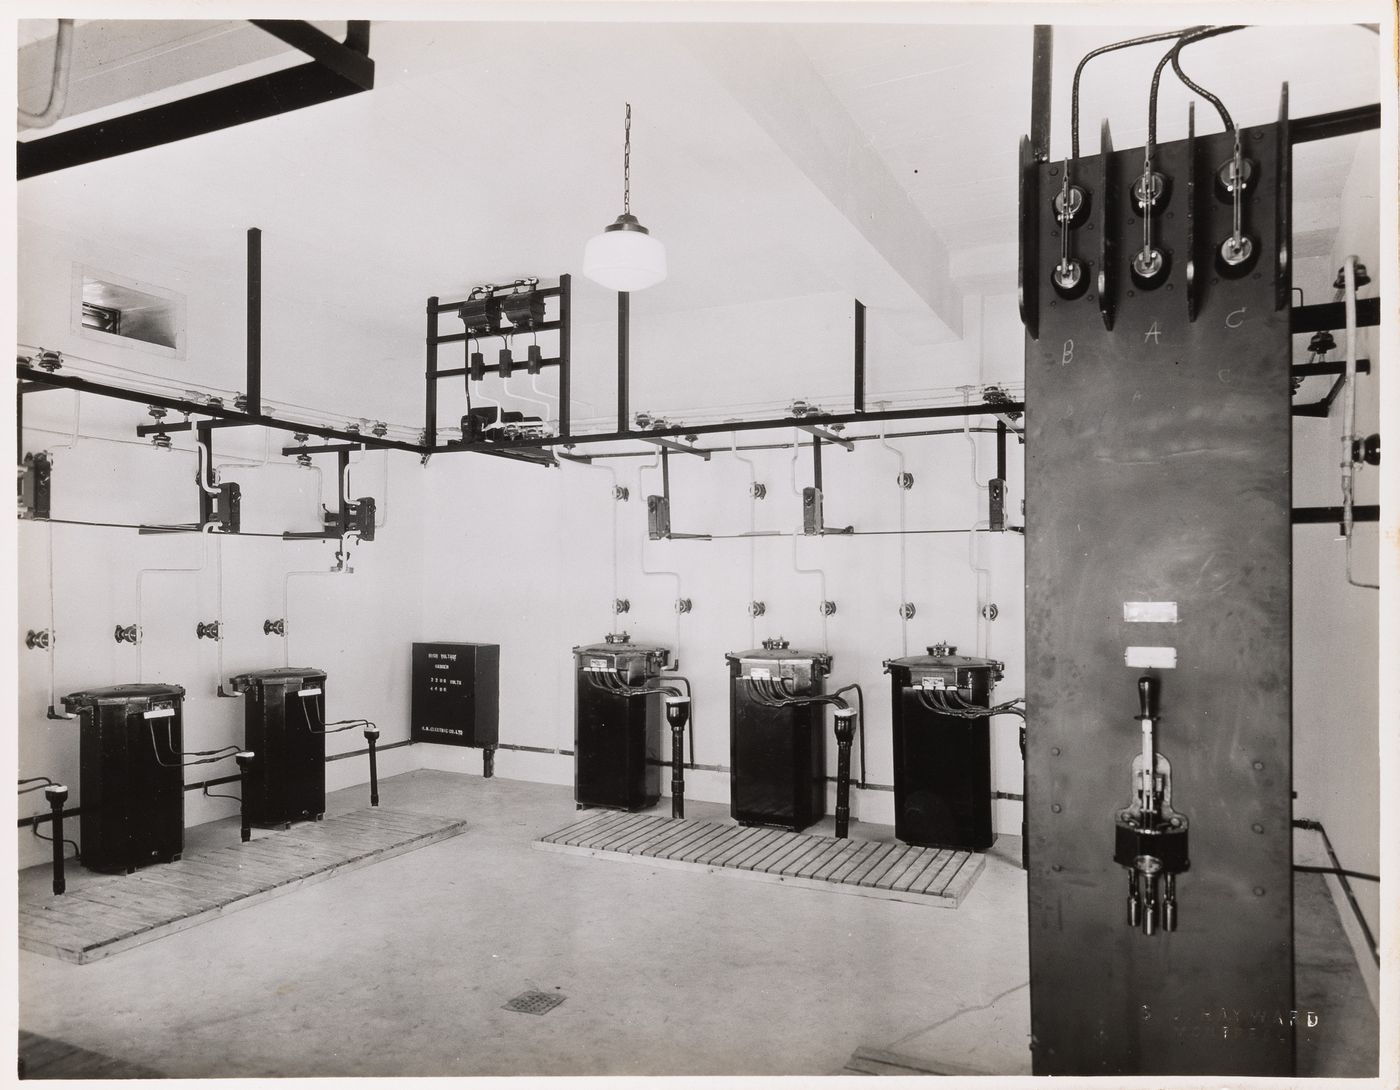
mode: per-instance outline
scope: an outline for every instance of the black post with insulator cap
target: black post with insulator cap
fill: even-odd
[[[372,724],[365,727],[364,733],[368,746],[368,752],[370,776],[370,803],[372,807],[378,807],[379,801],[377,774],[377,762],[376,747],[379,736],[379,729]]]
[[[51,809],[53,857],[53,877],[52,886],[54,895],[62,895],[66,889],[65,868],[63,850],[64,846],[63,829],[63,806],[68,796],[68,789],[65,785],[54,784],[45,787],[44,792]]]
[[[244,750],[235,753],[235,759],[240,771],[240,793],[241,797],[240,814],[241,821],[240,838],[241,842],[249,842],[251,835],[248,804],[249,796],[248,777],[255,755],[253,751]]]
[[[665,715],[672,732],[672,773],[671,790],[673,818],[681,820],[684,816],[684,730],[689,719],[690,701],[688,697],[668,694],[665,698]]]
[[[837,708],[835,715],[835,731],[838,750],[837,795],[835,814],[835,837],[847,838],[850,812],[850,765],[852,744],[856,727],[857,713],[855,708]]]

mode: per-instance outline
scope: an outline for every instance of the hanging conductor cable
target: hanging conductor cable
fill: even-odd
[[[1115,50],[1179,38],[1194,28],[1183,29],[1159,33],[1113,43],[1095,49],[1086,54],[1079,62],[1075,70],[1072,82],[1072,116],[1071,120],[1072,158],[1076,159],[1080,158],[1079,129],[1079,91],[1081,75],[1088,62],[1096,57]]]
[[[357,728],[377,730],[377,724],[364,718],[355,718],[330,722],[325,721],[320,691],[308,691],[295,694],[300,698],[304,722],[307,730],[314,734],[327,735]],[[315,707],[316,712],[314,722],[308,704]],[[321,728],[316,727],[316,723],[321,723]]]

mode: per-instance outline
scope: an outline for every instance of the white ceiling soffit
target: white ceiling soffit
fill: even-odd
[[[818,72],[790,28],[749,24],[741,27],[693,26],[678,32],[787,157],[863,237],[877,256],[894,271],[945,328],[943,335],[961,336],[962,295],[950,280],[947,249],[873,145],[868,130],[861,129]],[[812,254],[814,260],[831,259],[831,254]]]

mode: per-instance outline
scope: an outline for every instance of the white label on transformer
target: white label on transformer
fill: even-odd
[[[1123,602],[1123,621],[1131,623],[1178,623],[1177,602]]]
[[[300,697],[305,697],[321,695],[322,690],[318,688],[308,688],[306,689],[298,690],[296,695]]]
[[[175,712],[173,707],[164,707],[162,708],[155,708],[144,713],[143,718],[148,719],[170,717],[174,716]]]
[[[941,677],[937,676],[925,676],[920,679],[921,687],[925,690],[943,690],[947,688],[945,680]]]
[[[751,679],[766,680],[771,680],[771,670],[766,667],[759,667],[755,666],[750,668],[749,676]]]
[[[593,670],[605,670],[609,668],[608,659],[590,658],[588,665],[588,669]]]
[[[1153,647],[1131,646],[1125,650],[1125,664],[1130,667],[1141,668],[1174,669],[1177,664],[1177,652],[1175,647]]]

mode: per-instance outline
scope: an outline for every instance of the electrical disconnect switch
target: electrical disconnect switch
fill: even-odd
[[[988,483],[988,512],[989,530],[993,532],[1003,532],[1006,528],[1005,514],[1006,482],[1001,478],[992,478]]]
[[[817,535],[822,533],[824,524],[822,496],[822,491],[818,488],[809,486],[804,488],[802,493],[803,507],[803,534],[808,535]]]
[[[1143,676],[1138,681],[1140,712],[1136,719],[1141,725],[1142,751],[1133,760],[1131,771],[1133,797],[1128,806],[1115,814],[1115,862],[1128,869],[1127,923],[1150,936],[1160,927],[1166,931],[1177,930],[1176,876],[1189,868],[1188,819],[1172,810],[1172,783],[1170,762],[1155,750],[1160,681],[1155,677]]]
[[[648,518],[648,535],[650,540],[659,540],[669,538],[671,534],[669,503],[664,496],[650,494],[647,498]]]

